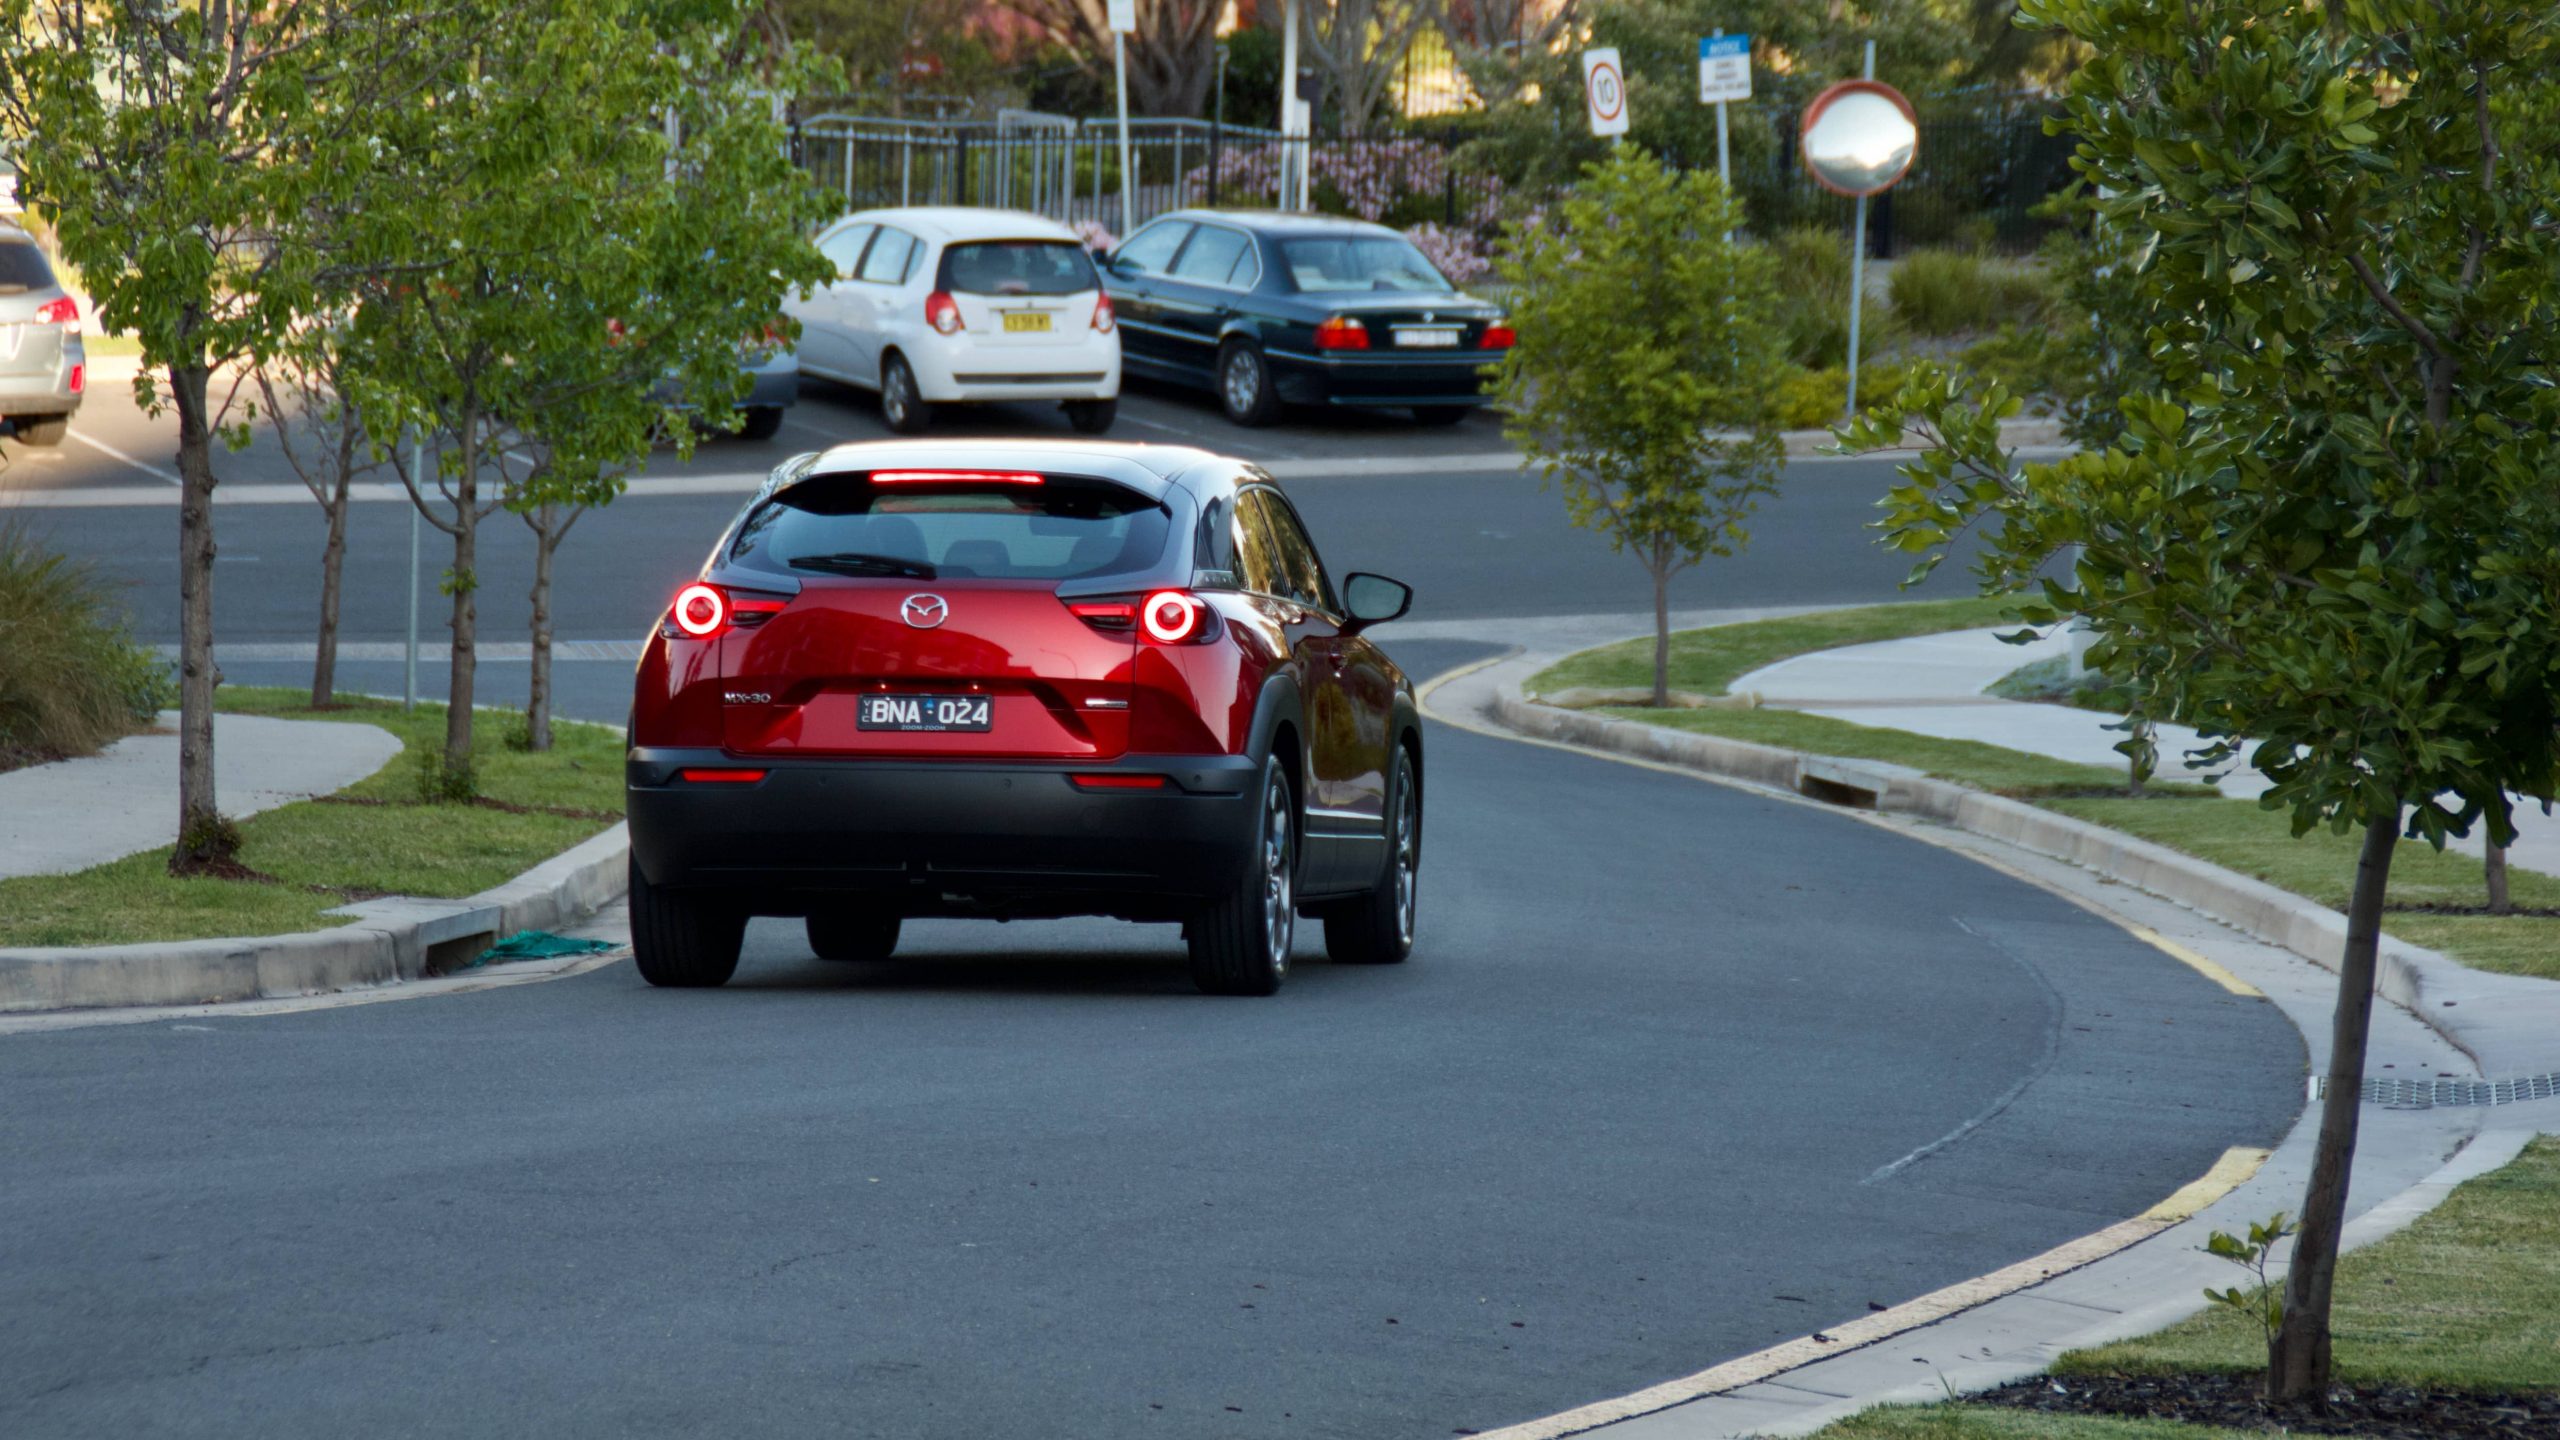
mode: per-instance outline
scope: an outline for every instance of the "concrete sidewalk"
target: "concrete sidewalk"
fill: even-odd
[[[1730,688],[1759,693],[1765,706],[1798,710],[1856,724],[1979,743],[2097,766],[2121,767],[2127,762],[2113,748],[2126,734],[2106,727],[2121,718],[2056,704],[2012,701],[1985,694],[1988,687],[2021,666],[2068,653],[2068,639],[2060,634],[2023,646],[2005,644],[1996,637],[2016,627],[2000,627],[1870,643],[1795,656],[1742,676]],[[2188,764],[2184,756],[2205,742],[2191,727],[2157,725],[2161,780],[2217,780],[2223,793],[2252,800],[2268,788],[2265,779],[2238,759],[2202,769]],[[2538,805],[2520,805],[2514,817],[2521,833],[2508,855],[2513,866],[2560,875],[2560,817],[2543,815]],[[2474,855],[2485,853],[2485,835],[2477,830],[2452,845]]]
[[[0,773],[0,878],[71,873],[176,842],[178,742],[175,713],[163,712],[160,730],[118,741],[97,755]],[[374,725],[224,714],[216,717],[216,785],[221,811],[233,819],[336,790],[372,775],[401,752],[400,740]]]

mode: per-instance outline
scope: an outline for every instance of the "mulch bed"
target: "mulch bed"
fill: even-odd
[[[2047,1412],[2158,1419],[2273,1433],[2369,1437],[2373,1440],[2560,1440],[2560,1392],[2489,1394],[2384,1386],[2332,1385],[2326,1406],[2271,1406],[2262,1399],[2262,1380],[2258,1375],[2183,1374],[2166,1376],[2084,1375],[2032,1378],[1967,1398],[1972,1403]]]

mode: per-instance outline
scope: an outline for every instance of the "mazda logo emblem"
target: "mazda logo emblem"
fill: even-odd
[[[934,628],[943,623],[948,614],[947,602],[939,596],[927,592],[906,597],[900,610],[907,624],[916,628]]]

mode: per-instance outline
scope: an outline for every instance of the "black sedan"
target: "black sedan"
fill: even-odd
[[[1142,227],[1100,261],[1120,328],[1125,371],[1214,390],[1230,420],[1249,427],[1269,424],[1285,404],[1409,408],[1423,423],[1452,424],[1486,401],[1483,381],[1514,338],[1497,306],[1462,293],[1406,238],[1387,227],[1333,217],[1253,211],[1187,210],[1167,214]]]

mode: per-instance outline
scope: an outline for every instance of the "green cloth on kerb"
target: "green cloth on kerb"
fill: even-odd
[[[563,957],[598,953],[616,948],[612,943],[597,940],[567,937],[545,931],[525,930],[506,937],[472,962],[470,968],[493,963]]]

